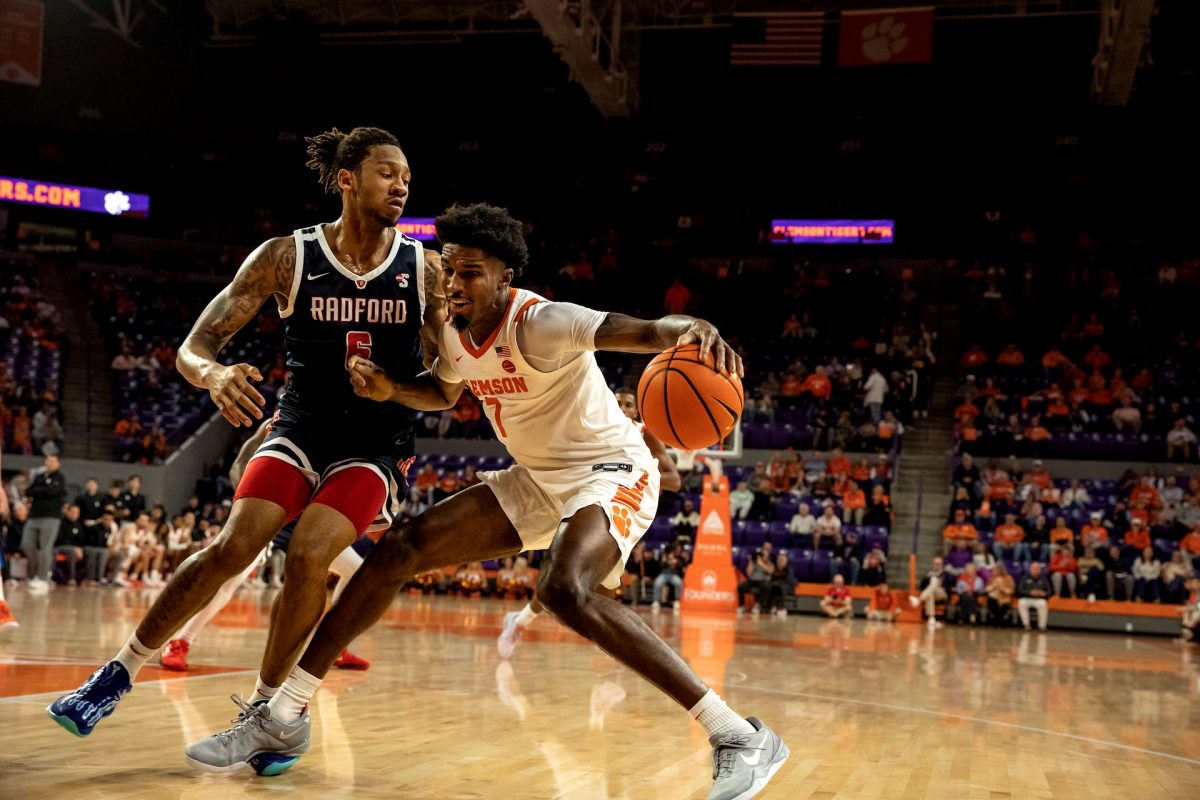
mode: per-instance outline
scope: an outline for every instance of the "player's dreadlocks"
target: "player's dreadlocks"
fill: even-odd
[[[356,127],[348,135],[335,128],[312,137],[306,137],[307,154],[311,157],[306,166],[319,172],[319,182],[329,193],[339,193],[336,177],[341,168],[357,172],[373,145],[393,145],[399,148],[399,143],[395,136],[386,130],[372,127]]]
[[[478,248],[501,261],[519,277],[528,259],[528,250],[522,231],[522,224],[511,216],[506,209],[481,203],[464,206],[453,205],[435,220],[437,235],[443,244],[447,243]]]

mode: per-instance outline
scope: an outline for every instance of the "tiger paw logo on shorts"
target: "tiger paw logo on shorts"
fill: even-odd
[[[628,538],[630,535],[630,531],[632,520],[628,511],[624,506],[618,505],[613,505],[611,509],[613,523],[622,537]]]

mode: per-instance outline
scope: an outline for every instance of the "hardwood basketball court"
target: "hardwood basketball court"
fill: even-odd
[[[537,620],[509,663],[497,658],[494,642],[504,613],[518,606],[500,601],[400,597],[385,619],[353,648],[373,664],[367,673],[332,672],[313,705],[314,747],[291,771],[277,778],[197,773],[184,764],[184,744],[225,727],[238,711],[227,695],[250,693],[265,637],[270,591],[243,590],[193,646],[186,676],[147,667],[116,713],[86,739],[73,738],[45,717],[45,705],[115,653],[154,596],[150,592],[60,588],[41,596],[14,589],[8,597],[22,626],[0,639],[0,798],[208,798],[212,797],[501,798],[592,800],[693,800],[706,797],[712,771],[703,730],[656,690],[548,617]],[[793,754],[761,797],[791,800],[807,798],[1111,798],[1200,796],[1200,717],[1193,710],[1200,688],[1196,649],[1166,638],[954,628],[930,632],[923,626],[828,622],[810,616],[717,618],[646,612],[646,619],[743,713],[761,716],[783,736]]]

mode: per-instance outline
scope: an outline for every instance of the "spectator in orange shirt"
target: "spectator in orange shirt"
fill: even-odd
[[[1012,368],[1023,366],[1025,362],[1024,356],[1015,343],[1010,343],[1005,348],[996,358],[996,365]]]
[[[842,477],[849,474],[851,467],[851,462],[845,457],[842,448],[836,448],[831,452],[831,457],[828,461],[826,470],[829,475],[833,477]]]
[[[994,378],[989,377],[985,379],[984,385],[977,390],[977,397],[989,398],[993,398],[999,401],[1003,401],[1007,398],[996,385]]]
[[[1068,591],[1067,597],[1074,597],[1076,593],[1078,563],[1072,552],[1065,548],[1059,550],[1052,556],[1050,566],[1050,579],[1056,596],[1062,596],[1062,586],[1065,581]]]
[[[961,365],[966,369],[974,369],[987,363],[989,359],[986,353],[982,350],[978,344],[973,344],[969,350],[962,356]]]
[[[965,417],[970,417],[972,421],[980,415],[979,407],[970,401],[966,401],[957,407],[954,412],[954,416],[961,420]]]
[[[843,523],[861,525],[866,509],[866,497],[864,492],[855,481],[851,480],[842,496],[843,506]]]
[[[1051,419],[1064,419],[1070,416],[1071,410],[1061,397],[1049,401],[1045,412],[1047,417]]]
[[[1067,398],[1072,405],[1082,405],[1090,401],[1091,391],[1084,385],[1084,379],[1080,377],[1076,377],[1073,381],[1072,389],[1067,393]]]
[[[1140,479],[1139,485],[1133,489],[1130,495],[1130,502],[1131,506],[1144,506],[1157,509],[1162,507],[1160,496],[1158,490],[1154,485],[1153,479],[1149,476],[1145,476]]]
[[[448,470],[438,481],[434,491],[435,502],[438,502],[456,493],[461,487],[461,481],[457,471]]]
[[[1125,551],[1130,551],[1135,555],[1147,548],[1152,547],[1152,542],[1149,531],[1144,521],[1139,517],[1133,517],[1131,521],[1132,523],[1130,530],[1126,532],[1123,541]]]
[[[969,415],[962,416],[959,422],[955,427],[955,433],[960,449],[964,444],[969,445],[977,441],[979,437],[979,433],[974,423],[974,418]]]
[[[797,314],[793,311],[784,322],[779,338],[801,338],[803,334],[802,326]]]
[[[1042,365],[1045,370],[1052,371],[1063,367],[1067,367],[1071,366],[1071,362],[1061,351],[1059,345],[1053,345],[1049,351],[1042,357]]]
[[[870,481],[871,475],[871,468],[867,458],[861,458],[852,468],[849,474],[850,478],[862,485]]]
[[[1111,357],[1105,352],[1104,352],[1099,344],[1095,344],[1082,360],[1083,364],[1088,366],[1097,371],[1101,370],[1111,365],[1112,361]]]
[[[797,398],[802,392],[803,382],[793,373],[789,371],[784,377],[779,392],[780,397],[792,399]]]
[[[830,398],[832,389],[832,383],[826,375],[824,366],[817,366],[814,371],[805,380],[802,385],[802,391],[808,393],[813,397],[814,401],[824,402]]]
[[[993,552],[996,557],[997,561],[1019,561],[1025,563],[1030,561],[1029,549],[1025,543],[1025,531],[1016,521],[1016,515],[1008,512],[1005,516],[1005,522],[996,528],[993,535]]]
[[[1065,516],[1059,516],[1049,534],[1050,546],[1050,551],[1053,555],[1057,550],[1067,550],[1074,553],[1074,532],[1067,524]]]
[[[439,477],[432,464],[427,462],[422,468],[415,478],[413,485],[425,497],[426,501],[432,503],[433,491],[438,483]]]
[[[1179,550],[1189,557],[1196,569],[1200,570],[1200,529],[1193,529],[1181,539]]]
[[[1047,441],[1052,437],[1049,430],[1043,426],[1040,416],[1036,415],[1031,417],[1029,426],[1025,432],[1026,439],[1035,444]]]
[[[867,615],[868,619],[876,621],[894,622],[902,612],[897,595],[891,592],[887,583],[877,585],[872,595]]]
[[[967,520],[964,509],[955,509],[953,521],[943,529],[944,548],[947,552],[955,539],[963,539],[971,543],[975,542],[978,538],[978,533],[974,525]]]
[[[1080,543],[1083,548],[1095,548],[1099,551],[1107,548],[1109,540],[1109,531],[1102,523],[1103,516],[1102,512],[1097,511],[1091,513],[1089,522],[1081,528],[1080,537]]]
[[[1148,368],[1144,367],[1130,380],[1130,386],[1136,391],[1144,395],[1150,392],[1153,387],[1153,378]]]
[[[1047,488],[1053,485],[1051,477],[1048,472],[1044,467],[1044,462],[1040,459],[1033,459],[1030,470],[1024,475],[1024,482],[1033,485],[1039,490]]]
[[[691,293],[683,283],[681,279],[677,277],[672,284],[667,290],[664,297],[663,306],[667,314],[683,314],[687,311],[691,298]]]

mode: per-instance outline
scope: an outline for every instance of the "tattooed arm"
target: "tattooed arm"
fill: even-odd
[[[281,237],[267,241],[248,256],[230,283],[207,306],[180,347],[175,364],[181,375],[193,385],[207,390],[224,417],[235,426],[253,426],[252,418],[261,419],[264,399],[250,382],[263,380],[260,369],[248,364],[221,365],[215,358],[232,336],[253,318],[271,295],[287,299],[291,287],[296,256],[294,240],[290,237]]]
[[[436,251],[425,249],[424,283],[425,291],[425,307],[421,337],[423,349],[423,362],[426,369],[430,368],[438,353],[439,332],[446,319],[446,300],[442,279],[441,256]]]

